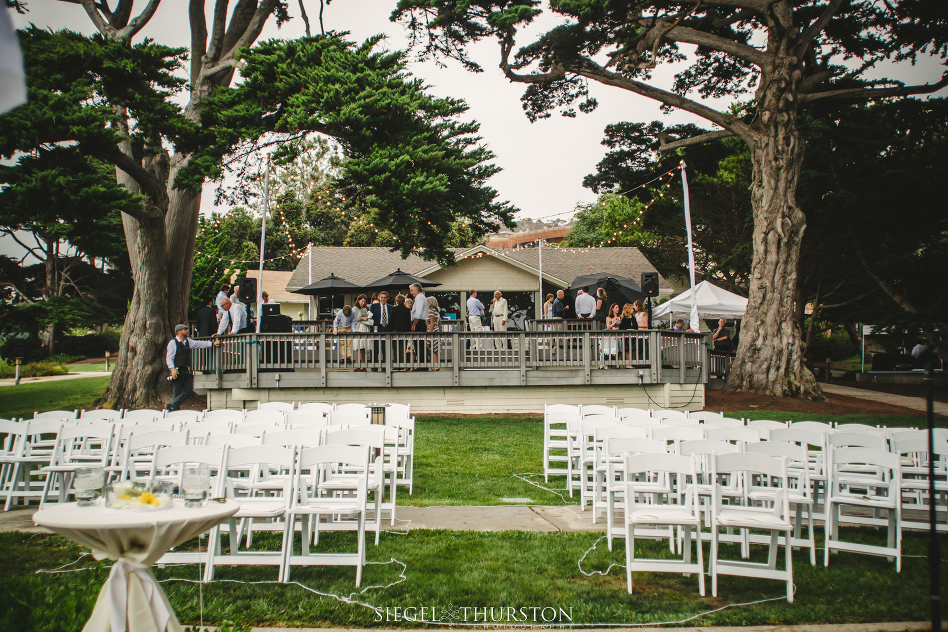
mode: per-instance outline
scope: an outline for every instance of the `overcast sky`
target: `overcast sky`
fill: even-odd
[[[592,201],[596,195],[581,186],[584,175],[594,172],[596,164],[606,152],[601,143],[605,126],[612,122],[661,120],[667,124],[694,122],[709,128],[709,123],[685,113],[662,114],[655,101],[620,90],[591,84],[591,93],[601,104],[595,112],[573,118],[554,117],[531,124],[522,112],[520,97],[525,85],[509,83],[498,68],[498,47],[492,39],[474,49],[474,56],[485,69],[484,74],[469,73],[452,61],[444,68],[430,62],[411,64],[410,71],[426,80],[435,95],[462,98],[471,106],[467,117],[480,122],[483,141],[496,155],[495,163],[504,169],[490,181],[503,199],[521,209],[520,217],[543,218],[554,216],[569,219],[576,203]],[[395,0],[337,0],[325,8],[324,19],[326,30],[351,31],[351,38],[359,42],[374,34],[387,34],[386,48],[403,49],[408,45],[401,25],[388,21]],[[95,30],[81,6],[56,0],[30,0],[28,15],[13,17],[18,28],[31,22],[41,27],[55,29],[67,28],[91,35]],[[165,0],[136,41],[146,36],[166,45],[187,46],[190,39],[184,0]],[[278,30],[271,18],[260,39],[278,38],[289,39],[305,35],[297,1],[288,3],[293,19]],[[931,64],[925,69],[906,66],[888,74],[909,83],[936,81],[941,74],[937,66]],[[318,2],[307,0],[306,5],[313,32],[318,32]],[[206,187],[201,211],[206,213],[227,208],[213,208],[213,185]],[[669,86],[672,70],[656,73],[657,81]],[[552,21],[537,26],[547,30]],[[721,109],[726,103],[709,104]]]

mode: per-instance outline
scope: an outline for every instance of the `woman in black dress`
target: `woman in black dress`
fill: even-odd
[[[632,304],[626,303],[623,308],[618,327],[619,330],[638,330],[638,325],[634,313],[634,309]],[[632,340],[626,339],[623,345],[625,353],[626,362],[631,362],[633,358],[632,348],[633,349]],[[627,364],[625,368],[633,368],[631,364]]]

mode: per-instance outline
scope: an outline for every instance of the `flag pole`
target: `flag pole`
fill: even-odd
[[[262,301],[262,294],[263,290],[262,286],[265,252],[266,222],[269,200],[269,182],[270,158],[268,155],[265,176],[265,189],[264,204],[261,222],[261,234],[260,247],[259,270],[257,288],[257,298],[256,303],[259,312]],[[261,332],[262,318],[262,313],[257,314],[256,331],[257,335]]]
[[[700,323],[698,315],[695,288],[696,283],[695,272],[695,261],[693,243],[690,207],[689,191],[685,161],[681,160],[680,165],[683,188],[684,208],[684,216],[685,220],[687,237],[688,259],[690,285],[691,289],[691,311],[690,309],[689,327],[695,332],[699,331]]]

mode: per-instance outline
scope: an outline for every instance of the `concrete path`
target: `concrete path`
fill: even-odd
[[[95,377],[106,377],[111,375],[111,372],[81,372],[69,373],[65,375],[49,376],[39,377],[21,378],[20,385],[39,382],[57,381]],[[14,377],[6,379],[0,379],[0,387],[9,386],[16,386]]]
[[[928,410],[925,398],[905,396],[833,384],[821,384],[820,386],[824,392],[837,395],[868,400],[911,409],[924,413]],[[942,416],[948,416],[948,404],[935,401],[934,406],[934,414]]]
[[[628,632],[632,630],[643,630],[670,632],[919,632],[932,629],[930,622],[887,622],[881,623],[793,625],[730,627],[676,627],[672,628],[652,627],[610,627],[609,630],[617,632]],[[252,632],[359,632],[352,629],[327,628],[252,628]],[[601,632],[602,628],[585,629],[568,627],[569,632]],[[405,632],[403,630],[374,629],[370,632]],[[430,625],[429,629],[450,629],[446,624],[444,628]],[[488,625],[483,628],[467,628],[470,629],[486,629]],[[217,630],[208,626],[207,630]],[[945,622],[941,627],[945,630]],[[497,626],[501,628],[508,626]]]

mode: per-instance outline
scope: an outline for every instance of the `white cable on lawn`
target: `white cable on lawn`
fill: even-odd
[[[605,571],[593,571],[590,573],[585,572],[582,568],[581,564],[588,554],[595,550],[599,542],[606,538],[606,536],[601,536],[583,555],[578,561],[577,564],[580,572],[584,575],[588,577],[595,575],[606,576],[613,567],[620,567],[625,568],[625,565],[616,563],[610,564]]]

